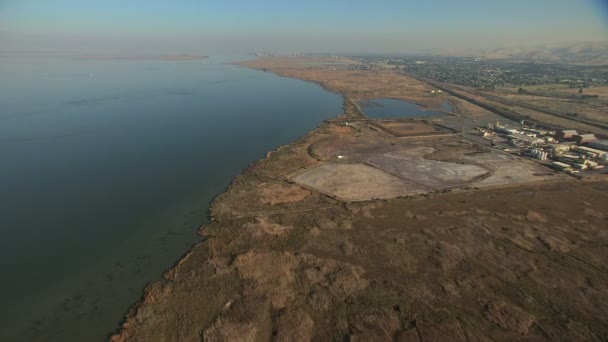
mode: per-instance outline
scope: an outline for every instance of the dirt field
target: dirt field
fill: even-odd
[[[455,136],[408,139],[397,138],[364,121],[356,107],[347,98],[344,115],[334,122],[325,124],[289,146],[281,147],[247,169],[211,206],[212,224],[200,229],[206,240],[192,249],[163,279],[147,287],[142,301],[133,307],[113,341],[516,341],[607,341],[608,333],[608,179],[604,176],[584,181],[550,175],[542,166],[502,154]],[[402,191],[403,183],[424,188],[462,186],[473,179],[475,186],[465,190],[444,190],[397,198],[348,202],[314,189],[319,187],[354,198]],[[347,127],[339,125],[340,120],[354,123]],[[309,186],[294,185],[293,177]],[[414,184],[401,178],[411,179],[425,185]]]
[[[386,154],[370,156],[365,160],[369,164],[420,185],[430,190],[440,190],[468,184],[481,177],[490,174],[490,170],[476,165],[468,164],[463,164],[433,160],[425,160],[424,155],[435,152],[434,148],[419,147],[387,153]]]
[[[327,65],[323,68],[314,67],[298,59],[292,63],[289,58],[265,58],[258,60],[250,61],[240,64],[251,67],[271,71],[285,77],[290,77],[315,82],[332,91],[343,94],[356,101],[368,100],[378,98],[389,98],[400,99],[421,104],[433,108],[440,108],[450,95],[444,94],[432,94],[433,87],[407,76],[397,74],[393,71],[385,70],[344,70],[345,66],[342,62],[333,70]]]
[[[412,183],[407,182],[397,177],[376,168],[361,163],[351,164],[345,164],[327,163],[314,168],[299,175],[291,179],[297,183],[346,201],[357,201],[373,199],[383,199],[395,197],[402,195],[423,193],[424,189]]]
[[[449,134],[454,132],[443,128],[441,128],[422,120],[409,119],[389,120],[383,119],[381,120],[374,120],[375,123],[391,134],[398,137],[417,136],[423,136],[437,134]]]
[[[427,139],[423,141],[390,139],[376,139],[377,142],[384,141],[385,145],[378,143],[371,148],[352,148],[333,151],[343,159],[335,159],[330,163],[314,166],[290,178],[293,182],[345,201],[355,201],[392,198],[459,188],[476,188],[512,185],[564,178],[564,176],[535,163],[500,152],[486,149],[456,137],[455,138]],[[325,142],[333,146],[332,138],[327,138]]]

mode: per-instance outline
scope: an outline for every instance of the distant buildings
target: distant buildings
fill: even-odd
[[[540,145],[545,143],[545,140],[534,136],[531,136],[519,133],[514,133],[507,136],[513,146],[525,146],[523,145],[535,146]]]
[[[594,134],[580,134],[574,130],[564,130],[556,132],[551,132],[524,126],[515,128],[495,122],[497,124],[489,124],[486,128],[478,127],[480,134],[485,138],[491,140],[492,146],[497,146],[504,150],[544,161],[551,159],[551,163],[544,162],[544,164],[558,170],[572,174],[576,174],[586,170],[595,171],[603,169],[608,163],[608,141],[599,141]],[[504,143],[508,143],[517,149],[505,148]],[[601,148],[591,147],[596,146]]]
[[[608,77],[601,73],[594,73],[593,78],[588,72],[585,66],[533,63],[511,62],[500,60],[484,60],[468,58],[433,56],[413,56],[409,57],[405,56],[397,58],[384,56],[368,57],[361,58],[362,62],[393,65],[400,69],[421,77],[433,79],[437,81],[487,89],[493,89],[497,87],[519,87],[546,84],[554,84],[561,83],[566,86],[579,88],[583,87],[602,86],[608,83]],[[572,94],[570,98],[581,98],[588,95]]]

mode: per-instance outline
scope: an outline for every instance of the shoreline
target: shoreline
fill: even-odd
[[[161,337],[170,340],[287,340],[295,335],[302,340],[337,340],[378,337],[401,340],[444,339],[467,340],[490,335],[507,340],[531,334],[551,341],[552,336],[580,337],[579,331],[564,329],[560,312],[577,312],[570,319],[587,329],[589,338],[608,335],[594,308],[573,300],[577,276],[595,279],[587,293],[608,293],[601,274],[586,269],[596,262],[591,258],[569,259],[569,251],[586,247],[593,253],[593,244],[570,245],[570,230],[553,228],[584,221],[587,225],[577,230],[576,241],[603,241],[596,228],[606,220],[601,210],[607,189],[606,177],[582,182],[557,176],[510,184],[490,183],[478,189],[475,184],[420,193],[396,193],[388,188],[389,197],[374,197],[361,200],[324,191],[296,180],[301,169],[308,173],[328,165],[354,167],[362,160],[341,160],[342,152],[377,155],[433,149],[426,161],[447,162],[484,153],[477,144],[452,136],[412,141],[387,135],[370,125],[353,98],[331,89],[343,97],[343,112],[292,142],[266,153],[233,179],[228,188],[214,199],[209,208],[209,223],[198,230],[204,240],[192,247],[161,279],[146,286],[142,299],[133,305],[111,341],[145,341]],[[376,176],[350,179],[356,195],[364,188],[376,187],[376,177],[391,185],[391,174],[374,172]],[[564,294],[537,297],[539,283],[563,283]],[[567,259],[579,267],[564,273],[553,259]],[[528,268],[531,255],[537,261],[524,278],[514,276],[510,270]],[[271,71],[277,75],[313,82],[328,90],[322,83]],[[536,165],[518,161],[527,173]],[[354,173],[372,170],[366,166],[358,166]],[[529,301],[529,295],[544,302]]]
[[[297,78],[281,74],[277,69],[272,71],[267,68],[253,66],[246,64],[252,61],[242,61],[240,62],[234,62],[229,64],[231,64],[245,68],[255,70],[261,71],[266,73],[270,73],[282,78],[296,79],[300,81],[308,82],[320,86],[324,90],[338,95],[344,98],[347,96],[337,90],[333,89],[322,82],[314,80],[303,79],[301,78]]]
[[[238,174],[234,176],[226,189],[215,197],[209,206],[208,211],[208,217],[209,223],[201,225],[197,233],[202,240],[196,243],[190,248],[176,261],[172,267],[163,272],[161,279],[151,282],[144,287],[142,297],[131,306],[119,324],[119,327],[108,335],[110,341],[122,341],[121,336],[124,330],[129,328],[130,324],[130,320],[134,318],[138,311],[148,300],[152,300],[155,296],[151,294],[168,281],[174,280],[175,276],[179,269],[191,256],[195,250],[206,244],[208,237],[203,231],[212,224],[220,223],[220,219],[214,210],[222,199],[230,193],[232,189],[238,185],[239,178],[244,176],[246,172],[257,164],[269,160],[272,155],[299,143],[314,133],[325,124],[327,120],[335,120],[345,115],[349,104],[355,109],[353,115],[361,115],[365,120],[366,118],[355,101],[348,99],[345,95],[333,90],[327,88],[318,82],[299,79],[297,80],[312,83],[318,85],[324,90],[342,96],[342,112],[331,118],[325,120],[319,123],[316,128],[306,133],[292,142],[285,144],[265,153],[264,157],[256,160],[250,164]],[[267,72],[268,71],[243,65],[241,61],[234,64],[247,68]],[[294,78],[274,73],[272,73],[279,77],[295,79]]]

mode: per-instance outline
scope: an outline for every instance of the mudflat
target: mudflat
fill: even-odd
[[[608,340],[608,206],[608,181],[604,175],[594,179],[578,180],[559,174],[539,164],[483,146],[460,135],[422,135],[418,126],[412,126],[412,137],[408,137],[407,124],[396,136],[364,117],[356,104],[361,99],[384,96],[384,81],[373,81],[385,72],[349,71],[343,58],[333,68],[331,60],[313,59],[314,69],[301,56],[291,65],[288,58],[275,59],[276,71],[268,58],[247,65],[320,83],[345,95],[344,113],[293,143],[269,154],[238,176],[226,192],[216,199],[211,209],[212,223],[200,229],[206,240],[193,248],[163,279],[147,287],[143,300],[131,309],[121,331],[111,338],[115,341],[238,341],[379,340],[420,341],[527,340]],[[403,82],[391,94],[432,106],[450,99],[429,96],[424,84],[394,76]],[[330,74],[339,70],[350,75],[334,81]]]

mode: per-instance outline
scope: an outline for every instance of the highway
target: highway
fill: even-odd
[[[445,92],[474,104],[506,118],[515,121],[525,120],[545,127],[554,129],[559,128],[569,128],[567,127],[561,127],[554,125],[549,125],[521,114],[501,109],[479,101],[462,93],[465,92],[482,97],[489,100],[512,106],[516,106],[537,111],[543,113],[555,116],[569,120],[608,130],[608,124],[582,118],[570,116],[565,114],[552,111],[532,105],[510,100],[500,97],[477,91],[450,84],[447,84],[430,79],[424,78],[409,74],[406,75],[409,76],[438,88]]]

